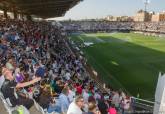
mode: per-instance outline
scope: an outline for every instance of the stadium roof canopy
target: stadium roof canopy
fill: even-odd
[[[58,17],[63,16],[66,12],[67,11],[71,8],[77,4],[81,1],[83,0],[0,0],[0,7],[3,11],[3,9],[7,9],[9,11],[16,11],[16,12],[25,14],[34,15],[38,17],[45,18]]]

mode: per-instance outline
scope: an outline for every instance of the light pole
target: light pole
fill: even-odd
[[[147,12],[147,7],[150,2],[149,0],[145,0],[144,3],[145,7],[144,11]]]
[[[148,19],[147,6],[149,5],[150,1],[148,0],[143,0],[144,2],[145,7],[144,12],[144,22],[148,21]]]

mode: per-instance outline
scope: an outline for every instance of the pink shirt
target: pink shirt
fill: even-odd
[[[109,108],[108,112],[110,113],[108,114],[117,114],[117,112],[115,108]]]

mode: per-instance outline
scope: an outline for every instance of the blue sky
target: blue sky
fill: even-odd
[[[100,18],[105,17],[108,15],[120,16],[123,15],[133,16],[139,9],[144,9],[144,0],[84,0],[74,7],[67,12],[64,17],[57,18],[55,18],[59,20],[64,19],[79,19]],[[156,12],[165,11],[165,0],[150,0],[150,2],[148,6],[148,11],[154,11]]]

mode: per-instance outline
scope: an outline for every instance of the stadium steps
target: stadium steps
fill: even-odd
[[[4,105],[3,104],[1,99],[0,101],[0,114],[8,114],[6,110],[5,109]]]
[[[8,114],[8,113],[5,108],[2,102],[2,100],[0,100],[0,114]],[[30,114],[43,114],[41,112],[37,111],[36,107],[34,105],[30,110]]]
[[[100,82],[102,81],[98,79],[99,76],[96,77],[94,73],[93,74],[93,69],[89,66],[91,65],[86,64],[88,65],[84,65],[87,71],[89,76],[94,80],[97,86],[98,87],[99,87],[101,92],[104,93],[108,93],[108,92],[103,86],[103,82]]]

